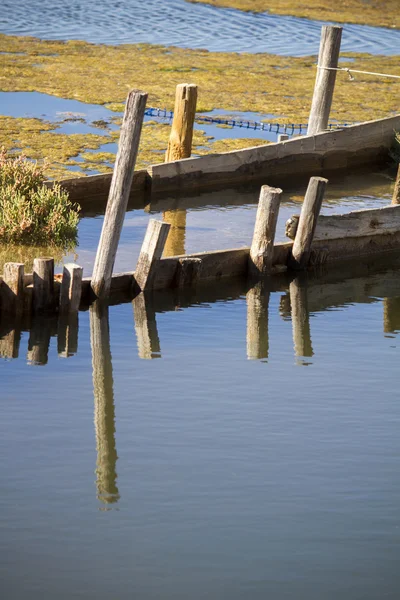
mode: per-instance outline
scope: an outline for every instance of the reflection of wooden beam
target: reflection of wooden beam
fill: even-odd
[[[186,219],[186,210],[177,209],[163,212],[163,221],[171,225],[165,245],[163,254],[165,257],[176,256],[185,254]]]
[[[384,318],[384,333],[394,333],[400,331],[400,297],[396,297],[392,298],[383,298]]]
[[[268,358],[269,348],[268,316],[270,292],[262,281],[260,282],[246,293],[247,313],[247,355],[248,359],[261,359]]]
[[[18,358],[19,352],[19,348],[21,336],[21,327],[20,318],[16,318],[18,319],[12,320],[11,327],[4,324],[6,323],[1,323],[0,328],[0,357],[8,359]],[[6,320],[9,321],[9,316]]]
[[[116,462],[118,458],[116,449],[115,436],[115,414],[113,388],[112,360],[110,347],[108,313],[108,308],[97,301],[90,308],[90,326],[95,410],[94,415],[97,452],[97,497],[105,505],[116,503],[120,497],[117,485]]]
[[[58,339],[58,355],[65,358],[72,356],[77,353],[78,347],[78,339],[79,317],[77,312],[72,312],[64,315],[62,314],[59,315],[57,341]]]
[[[307,287],[303,279],[297,278],[291,282],[289,287],[292,316],[292,324],[294,347],[296,357],[313,357],[313,352],[311,338],[308,306]]]
[[[132,303],[133,307],[139,358],[144,359],[152,359],[161,357],[160,350],[160,343],[157,329],[156,316],[154,308],[152,303],[151,298],[148,294],[141,293],[135,297]]]

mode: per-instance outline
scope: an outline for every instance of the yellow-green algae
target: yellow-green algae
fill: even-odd
[[[400,28],[399,0],[336,0],[333,6],[332,0],[307,0],[307,2],[299,2],[295,0],[187,0],[194,3],[203,3],[220,7],[228,7],[251,12],[267,12],[306,18],[317,20],[334,21],[344,23],[351,23],[393,28]]]
[[[173,109],[176,85],[184,80],[199,84],[198,112],[220,108],[232,111],[250,111],[277,115],[277,119],[289,122],[305,122],[308,116],[316,73],[315,57],[297,58],[262,54],[213,53],[203,50],[194,50],[139,44],[115,46],[96,45],[77,41],[44,41],[34,38],[0,35],[2,50],[8,52],[2,56],[2,69],[0,77],[0,89],[4,91],[37,91],[96,104],[106,104],[112,109],[124,102],[129,88],[141,88],[149,93],[148,106],[160,106]],[[382,117],[395,113],[399,108],[398,99],[399,81],[358,74],[352,83],[345,73],[339,73],[330,117],[339,121],[356,121]],[[354,61],[342,65],[364,70],[399,74],[399,56],[379,56],[364,54],[345,54]]]

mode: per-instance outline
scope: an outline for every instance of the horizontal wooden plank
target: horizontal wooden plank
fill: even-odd
[[[350,238],[362,236],[370,236],[386,234],[393,234],[400,231],[400,205],[374,209],[354,211],[346,214],[324,215],[319,216],[314,236],[314,240],[322,240],[338,238]],[[294,239],[296,234],[299,215],[294,215],[287,221],[286,230],[286,234],[290,239]]]

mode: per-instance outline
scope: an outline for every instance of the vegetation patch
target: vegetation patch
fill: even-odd
[[[79,206],[69,201],[68,194],[57,185],[50,188],[45,185],[45,177],[43,167],[28,160],[23,156],[16,157],[8,155],[6,149],[1,149],[0,154],[0,243],[19,243],[39,245],[50,245],[70,250],[76,243],[79,214]]]
[[[187,0],[194,3],[203,3],[220,7],[228,7],[251,12],[267,12],[306,18],[317,20],[333,21],[344,23],[366,24],[374,26],[393,28],[400,28],[399,0],[336,0],[333,8],[331,0],[309,0],[305,2],[299,2],[295,0]]]

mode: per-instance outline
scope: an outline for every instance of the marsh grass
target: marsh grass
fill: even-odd
[[[50,245],[70,250],[76,243],[80,207],[69,200],[68,195],[58,184],[50,188],[45,185],[44,166],[28,160],[22,155],[18,156],[10,156],[3,147],[0,151],[0,244],[18,244],[46,246]]]

